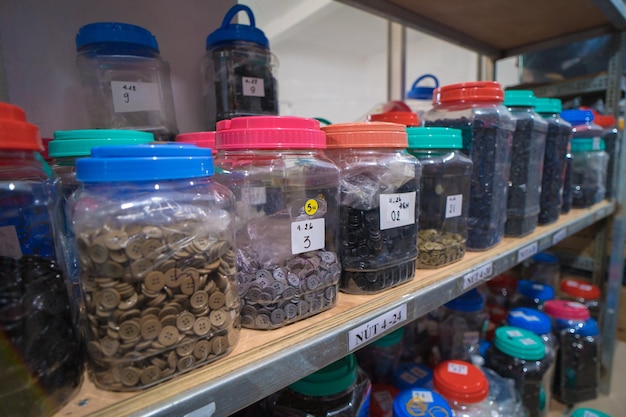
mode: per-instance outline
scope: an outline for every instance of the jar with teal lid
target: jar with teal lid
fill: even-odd
[[[473,164],[471,160],[461,153],[462,139],[461,130],[441,127],[425,127],[421,128],[407,128],[408,140],[408,151],[418,159],[422,166],[420,208],[418,227],[418,268],[437,268],[460,260],[465,255],[465,243],[467,239],[467,228],[470,182]]]
[[[447,401],[439,394],[431,390],[425,389],[408,389],[400,392],[394,400],[393,407],[393,417],[437,416],[438,417],[453,417],[455,415]]]
[[[91,157],[76,160],[76,177],[82,184],[68,202],[68,211],[77,249],[79,276],[85,299],[86,319],[83,326],[87,341],[89,376],[97,386],[105,390],[130,391],[143,389],[195,368],[217,360],[230,352],[238,340],[240,326],[234,242],[234,199],[231,192],[213,179],[213,163],[210,149],[172,143],[160,145],[109,146],[92,148]]]
[[[610,417],[612,416],[608,414],[599,410],[590,408],[577,408],[572,412],[571,417]]]
[[[358,367],[355,355],[351,354],[296,382],[278,393],[274,406],[274,417],[369,417],[370,399],[372,386],[368,376]]]
[[[359,366],[364,370],[374,384],[392,384],[394,372],[400,361],[402,355],[404,328],[399,329],[384,336],[372,343],[359,350],[355,353]]]

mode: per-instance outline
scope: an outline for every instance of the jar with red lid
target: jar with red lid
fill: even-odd
[[[469,204],[467,248],[471,250],[486,250],[498,244],[504,235],[511,157],[512,135],[515,129],[515,124],[510,113],[503,105],[504,93],[499,83],[493,82],[470,82],[444,86],[434,90],[434,108],[425,114],[425,126],[438,126],[462,129],[463,143],[462,152],[469,156],[474,165],[471,179]]]
[[[388,112],[372,114],[368,116],[369,121],[385,122],[401,124],[410,127],[417,127],[421,125],[421,121],[416,113],[408,111],[388,111]]]
[[[602,127],[604,132],[602,137],[605,144],[605,149],[609,157],[609,161],[607,170],[606,187],[606,193],[605,197],[608,199],[614,196],[613,183],[614,185],[614,175],[616,164],[620,150],[619,132],[615,118],[610,115],[604,115],[594,112],[594,122],[598,125]]]
[[[189,132],[176,135],[175,141],[179,143],[192,144],[198,146],[198,147],[209,148],[212,150],[212,155],[215,156],[217,155],[217,150],[215,146],[215,137],[216,133],[213,131],[200,131],[196,132]]]
[[[448,403],[453,410],[455,417],[491,417],[493,411],[492,406],[488,401],[489,387],[487,379],[481,370],[477,367],[467,362],[456,360],[450,360],[440,363],[434,370],[434,375],[433,380],[435,391],[439,393]]]
[[[601,309],[600,305],[601,295],[601,291],[599,287],[584,280],[568,278],[561,281],[560,287],[561,297],[562,299],[579,302],[587,307],[591,317],[598,321]]]

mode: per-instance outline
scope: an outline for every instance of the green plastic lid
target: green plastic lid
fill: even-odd
[[[596,138],[577,138],[571,139],[571,151],[574,152],[599,151],[605,150],[605,144],[604,139],[598,137]]]
[[[550,115],[555,114],[559,114],[562,110],[562,103],[560,99],[554,98],[535,98],[535,111],[542,114],[548,114]]]
[[[110,146],[127,145],[146,144],[154,141],[154,137],[152,133],[133,130],[99,129],[88,129],[86,130],[78,130],[56,131],[54,134],[54,138],[49,144],[49,154],[52,158],[75,157],[86,157],[91,155],[91,148],[98,146]]]
[[[462,136],[461,131],[462,130],[442,127],[409,127],[406,129],[408,136],[408,149],[458,149],[462,148]]]
[[[391,346],[397,344],[401,342],[404,334],[404,327],[397,330],[386,335],[371,344],[380,347],[386,347]]]
[[[507,355],[524,360],[542,360],[545,356],[545,345],[542,339],[531,331],[511,326],[504,326],[497,329],[495,333],[494,344],[496,348]]]
[[[529,106],[534,107],[535,105],[536,98],[533,91],[529,90],[506,90],[505,93],[504,105],[508,107],[513,106]]]
[[[572,412],[571,417],[611,417],[610,415],[601,411],[595,409],[589,408],[577,408]]]
[[[326,396],[336,394],[346,390],[357,380],[357,363],[354,354],[349,355],[294,383],[289,386],[292,390],[304,395],[313,396]]]

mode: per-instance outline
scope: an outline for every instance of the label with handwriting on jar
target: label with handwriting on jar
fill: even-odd
[[[410,225],[415,223],[416,191],[406,193],[386,194],[380,194],[380,229],[385,230]]]
[[[447,368],[448,372],[461,375],[467,375],[468,373],[468,367],[465,365],[457,363],[448,363],[448,364]]]
[[[120,113],[146,111],[158,111],[161,109],[158,84],[157,83],[141,82],[111,81],[111,87],[114,111],[116,113]]]

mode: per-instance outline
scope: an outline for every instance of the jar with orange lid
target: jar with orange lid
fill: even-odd
[[[417,127],[421,125],[421,121],[416,113],[408,111],[388,111],[388,112],[372,114],[368,117],[369,121],[385,122],[401,124],[410,127]]]
[[[339,229],[339,247],[342,270],[340,289],[345,292],[359,294],[376,293],[413,279],[415,272],[418,252],[417,241],[421,167],[420,161],[406,151],[408,141],[405,125],[382,122],[338,124],[322,127],[327,136],[327,155],[341,170]]]
[[[480,369],[468,362],[457,360],[450,360],[440,363],[434,370],[433,383],[435,389],[448,403],[454,412],[454,417],[490,417],[497,414],[488,400],[489,390],[488,380]]]
[[[588,309],[591,317],[592,318],[598,321],[601,309],[601,291],[598,286],[581,279],[568,278],[562,280],[560,284],[560,296],[559,298],[571,301],[575,301],[585,305]]]

